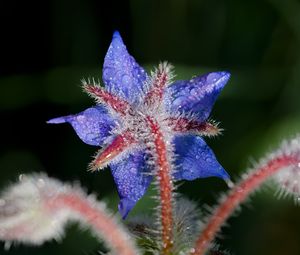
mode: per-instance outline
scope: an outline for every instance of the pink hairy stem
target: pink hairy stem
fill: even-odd
[[[162,236],[162,241],[163,245],[162,254],[165,255],[171,254],[171,252],[173,245],[172,227],[173,223],[172,206],[172,191],[173,189],[171,173],[171,166],[168,159],[167,152],[166,144],[158,123],[150,117],[146,117],[148,122],[154,139],[154,148],[156,156],[156,163],[158,168],[157,173],[157,179],[159,183],[159,188],[161,208],[161,214]]]
[[[137,255],[138,253],[135,248],[127,233],[119,227],[119,226],[112,217],[108,215],[102,210],[96,206],[89,200],[77,194],[70,193],[67,193],[56,196],[52,199],[47,204],[50,209],[63,207],[69,209],[73,213],[79,215],[80,219],[83,219],[87,224],[91,226],[98,236],[101,236],[114,251],[116,254],[129,255]]]
[[[197,240],[194,247],[191,252],[191,254],[196,255],[203,255],[209,247],[210,243],[215,237],[220,228],[238,206],[247,198],[249,194],[257,188],[265,181],[271,176],[275,174],[283,168],[286,167],[300,163],[299,162],[299,157],[292,155],[282,155],[270,160],[265,164],[261,167],[250,173],[248,177],[235,186],[227,196],[215,210]]]

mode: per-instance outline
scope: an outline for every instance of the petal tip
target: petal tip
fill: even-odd
[[[233,183],[231,182],[231,178],[230,176],[224,168],[220,165],[219,164],[218,170],[213,176],[220,178],[224,180],[229,187],[229,183]]]
[[[231,76],[231,74],[227,71],[222,71],[217,73],[221,76],[220,77],[218,81],[219,84],[222,84],[222,86],[226,86],[225,85],[229,80]]]
[[[230,72],[226,70],[227,71],[220,71],[216,73],[218,73],[222,76],[230,77],[231,76]]]
[[[218,72],[212,72],[207,75],[206,80],[209,83],[217,85],[217,87],[223,87],[227,83],[230,78],[231,74],[229,72],[225,71],[220,71]]]
[[[65,123],[67,122],[66,117],[57,117],[59,118],[54,118],[47,121],[45,122],[48,124],[58,124]]]
[[[116,29],[113,33],[112,42],[117,43],[125,44],[124,43],[122,37],[119,31],[117,30]]]
[[[218,73],[220,74],[222,78],[220,79],[223,79],[227,81],[230,79],[231,75],[231,73],[227,71],[222,71]]]
[[[122,38],[121,37],[120,32],[117,30],[116,29],[113,33],[113,38],[116,37]]]
[[[230,175],[222,168],[221,167],[220,172],[218,177],[222,178],[225,182],[230,181]]]
[[[124,199],[121,199],[118,205],[118,209],[121,215],[123,220],[126,219],[127,216],[131,209],[134,207],[135,203],[135,202],[130,199],[126,198],[122,198]]]

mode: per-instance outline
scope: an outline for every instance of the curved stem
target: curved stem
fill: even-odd
[[[170,254],[173,246],[172,233],[173,218],[172,211],[172,191],[173,189],[171,173],[171,165],[168,158],[168,154],[166,144],[158,123],[154,120],[149,117],[147,119],[152,133],[154,137],[154,150],[156,155],[157,173],[157,179],[159,183],[159,187],[161,208],[161,215],[162,235],[162,239],[163,245],[162,254],[166,255]]]
[[[247,178],[236,185],[226,198],[222,200],[221,204],[217,207],[208,221],[201,234],[197,240],[194,249],[192,249],[191,254],[203,255],[208,248],[210,243],[215,237],[220,228],[237,207],[241,203],[248,197],[248,195],[258,187],[271,176],[273,175],[283,168],[292,165],[298,164],[299,160],[299,157],[292,155],[285,155],[274,158],[261,167],[251,173]]]
[[[83,221],[89,225],[99,237],[103,238],[116,254],[129,255],[137,255],[138,253],[134,247],[134,245],[126,231],[121,228],[111,216],[105,213],[104,209],[87,199],[77,194],[70,193],[67,193],[56,196],[48,205],[53,209],[53,207],[66,208],[77,215],[78,215],[79,219]]]

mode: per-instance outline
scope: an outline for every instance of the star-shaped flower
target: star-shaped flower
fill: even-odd
[[[149,76],[128,52],[119,33],[115,32],[104,61],[103,74],[104,88],[94,82],[83,82],[84,90],[97,100],[97,105],[77,114],[52,119],[47,122],[57,124],[67,122],[71,124],[82,141],[90,145],[102,147],[91,164],[91,170],[100,169],[109,165],[116,184],[120,198],[119,211],[124,218],[146,191],[158,167],[156,163],[157,155],[154,151],[165,150],[167,153],[165,158],[159,158],[160,162],[168,161],[167,163],[172,166],[172,175],[175,180],[192,180],[206,177],[215,176],[228,180],[229,176],[216,159],[214,154],[201,137],[205,135],[211,136],[220,133],[218,127],[208,119],[214,103],[218,95],[229,79],[230,74],[226,72],[214,72],[195,77],[187,81],[177,81],[172,84],[172,67],[166,62],[160,64],[158,68]]]

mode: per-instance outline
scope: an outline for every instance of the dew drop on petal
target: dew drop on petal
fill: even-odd
[[[132,167],[131,169],[130,167],[130,172],[134,174],[138,171],[136,171],[137,169]]]
[[[112,75],[113,71],[111,68],[106,67],[105,69],[104,67],[103,73],[103,77],[105,77],[105,79],[113,80],[111,79],[113,79]]]
[[[197,96],[198,94],[198,92],[196,88],[192,88],[190,91],[190,94],[193,96]]]
[[[217,81],[220,77],[221,76],[217,73],[210,73],[207,77],[207,82],[209,83],[213,83]]]
[[[212,161],[213,161],[211,157],[208,157],[204,160],[208,163],[212,163]]]
[[[126,85],[130,84],[131,80],[130,76],[126,74],[125,73],[122,77],[122,85]]]

